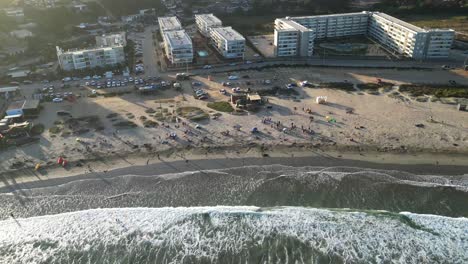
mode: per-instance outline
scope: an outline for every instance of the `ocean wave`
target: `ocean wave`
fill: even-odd
[[[49,187],[31,187],[0,194],[0,219],[4,219],[12,212],[19,217],[26,217],[53,214],[98,208],[137,207],[165,207],[214,206],[218,205],[237,206],[249,205],[262,207],[279,206],[300,206],[320,208],[338,208],[377,209],[395,212],[407,211],[424,214],[435,214],[455,217],[460,216],[468,216],[468,208],[466,204],[468,197],[468,176],[415,175],[407,172],[378,170],[346,167],[293,167],[277,165],[249,166],[217,170],[206,170],[149,176],[127,175],[112,177],[78,178],[65,183],[52,181],[39,182]]]
[[[330,210],[294,207],[260,208],[256,207],[193,207],[189,208],[138,208],[98,209],[55,215],[0,221],[0,263],[20,263],[468,263],[468,219],[406,213],[392,213],[381,211]]]

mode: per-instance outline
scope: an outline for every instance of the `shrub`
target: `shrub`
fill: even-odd
[[[208,107],[217,111],[222,112],[227,112],[229,113],[234,111],[234,109],[231,105],[230,103],[224,101],[220,101],[218,102],[212,102],[207,104]]]

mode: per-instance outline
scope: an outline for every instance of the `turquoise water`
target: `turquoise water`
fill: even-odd
[[[206,51],[199,51],[197,52],[200,57],[207,57],[208,56],[208,52]]]

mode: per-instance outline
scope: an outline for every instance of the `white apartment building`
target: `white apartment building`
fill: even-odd
[[[210,37],[211,35],[210,34],[211,28],[220,27],[222,27],[222,21],[218,18],[212,14],[202,14],[198,15],[195,15],[195,19],[199,32],[206,37]]]
[[[448,57],[450,49],[452,45],[455,34],[454,30],[446,29],[442,29],[426,30],[403,21],[383,13],[375,12],[371,15],[368,31],[368,36],[380,43],[384,47],[393,52],[417,59],[422,59],[441,58]]]
[[[158,17],[158,21],[161,35],[164,40],[164,33],[167,31],[181,30],[183,29],[181,24],[177,17],[173,16],[171,17]]]
[[[121,32],[119,33],[112,34],[97,36],[95,37],[96,41],[96,46],[99,47],[119,46],[124,46],[124,48],[127,44],[126,36],[125,32]]]
[[[219,27],[211,29],[211,36],[212,44],[220,54],[224,57],[228,59],[240,58],[244,58],[245,46],[245,38],[239,33],[230,27]]]
[[[193,47],[192,40],[184,30],[177,30],[173,31],[166,31],[164,34],[164,43],[166,56],[171,63],[175,65],[181,65],[189,63],[192,63],[193,59]]]
[[[287,19],[276,19],[275,22],[274,40],[275,54],[277,56],[312,56],[314,43],[315,35],[314,31],[286,18]]]
[[[59,64],[61,68],[66,71],[88,69],[99,67],[112,66],[125,62],[124,46],[102,47],[92,49],[78,50],[63,51],[60,47],[56,46],[57,54]]]
[[[341,14],[301,17],[290,17],[275,20],[275,39],[274,41],[276,56],[311,56],[313,52],[305,52],[305,50],[312,50],[310,46],[314,44],[314,39],[321,39],[332,38],[356,35],[366,35],[375,40],[390,51],[396,53],[416,59],[427,59],[447,57],[454,38],[454,31],[449,29],[445,30],[440,29],[428,30],[420,28],[380,12],[370,12],[365,11],[358,13]],[[306,32],[306,28],[313,32],[314,38],[309,38],[309,44],[301,36]]]

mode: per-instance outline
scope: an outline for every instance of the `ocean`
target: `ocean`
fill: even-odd
[[[0,263],[468,263],[468,176],[419,175],[400,171],[367,169],[347,167],[294,167],[278,165],[266,165],[175,173],[149,176],[125,175],[110,178],[76,179],[62,184],[5,191],[0,194]]]

